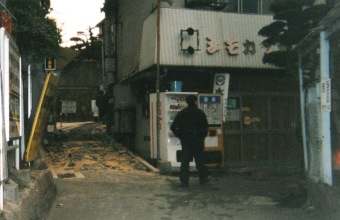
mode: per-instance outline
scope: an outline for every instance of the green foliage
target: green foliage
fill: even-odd
[[[40,61],[47,56],[56,56],[61,40],[61,31],[57,27],[55,20],[47,17],[47,16],[50,11],[50,5],[48,0],[8,0],[7,7],[16,19],[13,33],[15,40],[24,59],[26,59],[30,62],[36,62]]]
[[[265,55],[262,62],[272,64],[279,67],[290,67],[297,62],[297,56],[292,49],[294,45],[298,44],[309,32],[312,29],[316,27],[321,20],[326,15],[329,10],[329,7],[323,4],[314,5],[314,0],[275,0],[270,8],[274,13],[274,22],[262,28],[258,33],[260,35],[266,38],[262,43],[265,47],[276,46],[280,48],[280,51],[274,51]]]
[[[102,42],[98,37],[93,35],[93,28],[89,27],[89,32],[88,34],[84,32],[81,31],[77,32],[77,36],[71,38],[70,40],[74,42],[74,45],[70,46],[70,48],[75,50],[82,51],[82,57],[85,59],[101,60],[102,59],[101,54],[102,46]]]
[[[103,11],[105,13],[106,17],[113,17],[115,14],[118,7],[118,4],[119,0],[106,0],[102,9],[100,10]]]
[[[275,65],[280,67],[284,67],[286,66],[288,61],[291,62],[292,62],[295,60],[297,60],[297,56],[294,52],[290,51],[284,51],[280,50],[282,51],[274,51],[270,53],[264,55],[263,59],[263,63],[268,64],[274,64],[275,62]]]

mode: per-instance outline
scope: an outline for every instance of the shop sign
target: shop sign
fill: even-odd
[[[158,110],[158,115],[156,114],[158,118],[158,130],[162,130],[162,102],[159,101],[157,106]]]
[[[222,96],[223,102],[223,122],[225,122],[226,121],[228,105],[228,96],[229,82],[230,74],[226,73],[216,73],[215,76],[213,92],[215,94],[219,94]]]
[[[10,73],[9,82],[9,90],[10,94],[9,99],[9,110],[10,115],[9,119],[10,125],[9,130],[11,139],[12,138],[19,137],[20,135],[20,56],[17,50],[14,48],[10,42],[9,53],[9,75]]]
[[[247,116],[245,116],[243,120],[245,125],[249,125],[253,122],[252,121],[251,117]]]
[[[6,135],[6,140],[8,141],[11,139],[20,137],[22,130],[23,120],[21,120],[23,116],[21,113],[23,112],[23,105],[21,105],[22,90],[21,71],[20,64],[21,66],[21,60],[18,48],[14,41],[10,38],[8,34],[3,27],[1,29],[0,35],[1,55],[1,62],[3,94],[4,108],[5,119]]]
[[[331,81],[328,77],[327,79],[321,79],[321,111],[324,112],[331,112]]]
[[[242,52],[246,55],[251,54],[249,55],[254,55],[256,52],[256,46],[255,42],[247,39],[242,44],[242,48],[240,47],[240,43],[238,39],[234,37],[230,40],[227,40],[224,42],[226,46],[225,45],[225,50],[227,51],[229,55],[235,56],[240,54],[240,50],[242,49]],[[222,48],[221,44],[215,41],[215,38],[212,36],[210,36],[206,38],[208,42],[207,43],[207,47],[206,49],[207,53],[211,55],[221,50]],[[272,50],[272,46],[271,46],[266,49],[266,53],[270,52]]]
[[[261,122],[261,119],[258,117],[253,117],[252,120],[252,122],[256,122],[257,123]]]
[[[210,36],[211,37],[207,37],[208,43],[207,42],[207,47],[206,49],[209,54],[212,54],[218,51],[222,48],[221,44],[216,43],[214,37]]]
[[[226,117],[226,121],[240,121],[240,110],[238,109],[228,109]]]
[[[76,101],[66,101],[62,100],[62,113],[66,113],[67,114],[72,113],[76,113]]]
[[[12,35],[12,23],[13,25],[12,17],[9,15],[8,14],[4,9],[2,12],[2,20],[1,24],[2,22],[2,27],[5,28],[5,29],[10,36]]]
[[[261,118],[257,117],[255,117],[245,116],[243,120],[243,121],[245,125],[249,125],[253,123],[259,123],[261,122]]]

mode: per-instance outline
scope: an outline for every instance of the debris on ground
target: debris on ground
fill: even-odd
[[[105,125],[94,123],[90,124],[82,125],[82,129],[77,129],[74,131],[71,129],[60,129],[54,134],[54,138],[50,138],[49,144],[44,146],[44,149],[49,160],[49,162],[53,169],[68,171],[69,170],[76,172],[79,172],[87,170],[100,171],[104,171],[112,170],[116,172],[131,172],[135,170],[141,171],[149,171],[149,168],[145,164],[141,162],[135,154],[131,152],[128,148],[117,142],[112,138],[106,134]],[[60,174],[58,178],[63,178]]]

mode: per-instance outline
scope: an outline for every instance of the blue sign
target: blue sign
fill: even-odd
[[[221,96],[200,96],[200,103],[212,104],[215,103],[221,103]]]

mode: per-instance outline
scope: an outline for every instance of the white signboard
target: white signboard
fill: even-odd
[[[0,33],[1,57],[1,69],[3,88],[3,99],[5,120],[6,134],[6,139],[8,142],[10,138],[16,138],[20,137],[21,133],[21,127],[24,122],[20,121],[21,115],[20,97],[22,88],[21,87],[21,66],[20,55],[17,46],[14,41],[10,38],[2,27]]]
[[[226,121],[240,121],[240,109],[229,109],[226,115]]]
[[[76,113],[76,101],[66,101],[62,100],[62,113]]]
[[[216,73],[215,75],[213,91],[214,94],[220,94],[222,98],[223,106],[223,122],[227,121],[226,120],[227,114],[227,106],[229,83],[230,74],[226,73]]]
[[[324,112],[331,112],[331,81],[328,77],[327,79],[321,79],[321,111]]]

